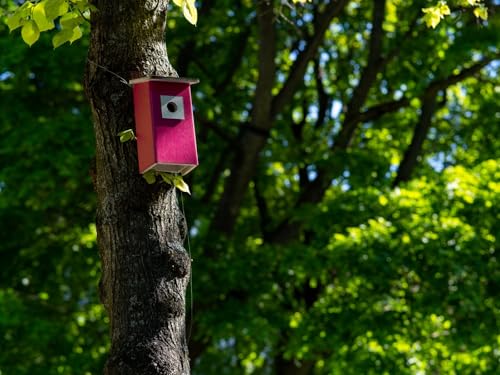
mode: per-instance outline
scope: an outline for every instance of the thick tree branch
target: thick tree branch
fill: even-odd
[[[499,58],[499,55],[494,55],[496,56],[486,57],[469,67],[464,69],[457,74],[453,74],[445,78],[432,82],[425,91],[436,91],[443,90],[450,86],[455,84],[477,73],[486,66],[493,61]]]
[[[341,152],[349,147],[353,135],[361,119],[359,113],[360,110],[366,100],[370,89],[376,79],[376,77],[382,66],[382,58],[383,24],[385,13],[385,0],[374,0],[374,6],[372,16],[372,30],[370,38],[367,63],[361,75],[359,83],[355,89],[348,105],[341,130],[335,140],[332,150],[334,155],[331,159],[336,159],[335,154]],[[310,182],[302,191],[295,206],[299,206],[305,203],[318,203],[322,198],[326,190],[330,184],[330,175],[341,173],[342,166],[335,164],[327,169],[323,167],[318,167],[316,179]],[[286,220],[278,226],[272,236],[274,241],[281,243],[288,242],[296,238],[299,232],[300,224],[296,222],[292,222]]]
[[[436,107],[436,100],[438,92],[439,91],[431,90],[422,99],[421,113],[413,134],[411,142],[405,153],[402,161],[399,166],[396,178],[393,183],[393,186],[397,186],[401,182],[409,180],[411,174],[417,163],[417,159],[431,124]]]
[[[276,35],[273,6],[272,2],[260,1],[258,5],[259,53],[259,76],[256,88],[250,126],[259,131],[250,131],[253,129],[242,129],[240,136],[240,144],[239,151],[233,161],[230,177],[226,180],[225,189],[212,224],[214,228],[224,233],[230,233],[234,226],[238,212],[249,182],[254,174],[259,151],[264,147],[267,137],[261,131],[268,131],[272,126],[274,117],[278,110],[290,100],[298,86],[302,81],[308,62],[314,57],[327,29],[332,19],[341,12],[349,0],[340,0],[328,3],[325,10],[315,20],[315,33],[309,41],[305,49],[299,54],[286,82],[283,88],[273,100],[272,95],[275,75]]]
[[[268,226],[270,222],[270,215],[267,203],[263,195],[257,180],[256,178],[253,179],[254,185],[254,194],[257,206],[259,212],[260,224],[261,232],[264,239],[266,239],[268,231]]]
[[[329,106],[330,108],[331,99],[327,93],[324,86],[323,81],[323,76],[320,65],[318,59],[315,59],[314,63],[314,67],[316,87],[317,94],[318,100],[318,116],[316,122],[315,127],[318,128],[324,125],[327,118],[327,113]]]
[[[205,129],[209,129],[222,140],[228,143],[230,143],[234,142],[234,135],[233,137],[228,134],[228,132],[223,130],[215,121],[211,121],[200,117],[197,117],[197,121],[200,125],[201,128]]]
[[[381,117],[385,114],[394,112],[409,105],[410,100],[406,98],[402,98],[402,99],[381,103],[368,108],[368,109],[363,112],[359,114],[359,121],[362,123],[370,121],[375,121]]]
[[[228,162],[228,155],[232,154],[231,146],[232,145],[228,145],[225,150],[220,154],[216,164],[213,170],[209,181],[206,187],[205,192],[202,198],[201,197],[201,202],[205,203],[209,203],[216,190],[217,184]]]
[[[395,180],[393,182],[393,187],[397,186],[402,182],[408,181],[417,165],[419,156],[421,152],[424,142],[427,137],[432,121],[433,116],[436,108],[436,99],[439,92],[477,73],[492,61],[495,58],[488,57],[467,68],[464,69],[457,74],[453,74],[443,79],[437,80],[431,83],[427,88],[422,96],[421,114],[414,130],[411,142],[405,152],[402,160],[399,166]]]
[[[265,144],[267,137],[266,131],[272,126],[270,113],[271,109],[272,91],[275,80],[276,32],[275,28],[273,2],[269,1],[259,1],[257,10],[258,32],[259,39],[258,66],[259,75],[256,87],[252,112],[250,126],[241,128],[237,151],[231,165],[231,175],[226,179],[224,191],[212,223],[213,228],[223,233],[230,233],[234,226],[245,193],[251,179],[254,174],[259,152]]]
[[[375,81],[378,73],[381,69],[383,65],[382,50],[382,45],[384,32],[382,27],[385,14],[385,0],[374,0],[374,7],[372,17],[372,30],[369,45],[369,52],[366,66],[363,70],[359,83],[354,90],[352,97],[348,105],[342,128],[335,140],[334,147],[344,149],[348,147],[355,131],[359,123],[359,112],[364,104],[371,88]]]
[[[325,10],[316,17],[314,25],[314,35],[310,36],[305,47],[298,55],[283,86],[279,92],[274,98],[272,104],[272,115],[273,117],[282,111],[284,106],[290,101],[296,91],[298,86],[303,83],[303,78],[307,68],[308,63],[314,58],[323,39],[325,34],[333,19],[340,14],[349,1],[347,0],[340,0],[336,1],[332,0],[327,5]]]
[[[339,148],[333,147],[332,163],[328,169],[319,167],[317,178],[309,183],[301,192],[296,204],[298,206],[305,204],[315,204],[321,201],[326,191],[330,185],[331,177],[341,174],[343,166],[338,163],[338,159],[339,153],[343,152],[343,148]],[[462,70],[460,73],[451,75],[449,77],[435,81],[429,84],[422,95],[422,103],[426,102],[425,112],[434,111],[430,98],[436,95],[440,91],[468,77],[477,73],[490,62],[499,57],[495,56],[484,59],[470,67]],[[286,243],[296,239],[300,233],[301,223],[287,219],[280,224],[270,236],[273,242],[278,243]],[[377,118],[386,113],[393,112],[409,104],[409,100],[405,98],[398,101],[383,103],[370,108],[362,114],[358,116],[359,120],[369,121]],[[420,128],[426,129],[425,121],[427,121],[425,117],[421,117],[420,121],[424,121]],[[412,151],[411,158],[416,157]],[[415,144],[418,149],[418,139]]]
[[[214,89],[218,95],[225,91],[229,88],[235,74],[240,67],[243,61],[244,54],[247,44],[251,29],[248,25],[243,30],[237,37],[229,53],[228,59],[231,62],[226,64],[228,68],[225,73],[221,81],[214,85]]]

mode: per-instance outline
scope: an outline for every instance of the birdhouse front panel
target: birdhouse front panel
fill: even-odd
[[[138,147],[139,169],[142,174],[151,169],[160,171],[185,174],[197,166],[198,162],[190,85],[197,81],[178,78],[143,78],[130,81],[134,86],[134,100],[136,123],[136,132]]]

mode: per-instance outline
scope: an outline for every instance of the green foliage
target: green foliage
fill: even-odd
[[[194,34],[180,12],[169,12],[169,57],[182,76],[200,77],[200,84],[192,88],[201,165],[186,177],[193,195],[185,202],[193,261],[193,313],[191,327],[193,374],[274,374],[279,361],[312,366],[309,374],[499,374],[500,271],[498,265],[500,150],[498,60],[481,71],[439,92],[437,108],[411,180],[394,189],[391,185],[420,116],[423,92],[431,82],[446,78],[499,49],[499,20],[491,15],[485,23],[477,19],[478,2],[466,4],[447,2],[451,15],[442,19],[434,31],[415,18],[437,2],[387,0],[383,45],[384,55],[396,50],[398,55],[378,74],[361,111],[401,98],[408,99],[408,105],[361,123],[348,149],[330,152],[345,117],[346,109],[368,57],[372,2],[353,1],[332,24],[321,43],[317,60],[309,62],[303,79],[286,107],[275,117],[268,139],[257,157],[255,174],[242,202],[234,232],[226,237],[210,227],[230,172],[229,166],[253,113],[259,65],[259,42],[254,1],[204,3],[206,13]],[[75,29],[75,2],[45,3],[46,24],[18,11],[36,6],[29,1],[20,7],[2,0],[0,6],[19,19],[0,24],[0,199],[0,371],[4,374],[100,374],[109,345],[107,319],[97,294],[100,268],[96,243],[95,203],[90,174],[94,143],[90,116],[81,85],[88,36],[83,26],[81,42],[53,51],[53,38],[62,31]],[[277,47],[274,95],[281,89],[313,27],[313,8],[319,2],[308,2],[292,7],[276,8]],[[322,168],[333,172],[326,194],[317,203],[297,204],[305,177],[312,180]],[[40,30],[53,20],[57,34],[42,33],[31,49],[8,33],[32,20]],[[300,225],[299,238],[288,243],[275,243],[268,237],[286,220]],[[161,181],[184,188],[179,175],[144,173],[147,183]],[[328,97],[326,122],[318,122],[322,86]]]
[[[439,24],[444,17],[451,14],[447,1],[441,0],[437,5],[421,9],[424,14],[423,19],[427,26],[434,28]],[[459,0],[456,4],[452,4],[457,6],[466,8],[469,7],[473,7],[473,13],[476,17],[485,21],[488,19],[488,11],[486,7],[482,2],[482,0]]]
[[[181,191],[186,193],[191,194],[190,191],[189,187],[184,181],[182,175],[168,173],[166,172],[156,172],[157,176],[158,174],[164,182],[175,187]],[[143,177],[149,182],[152,178],[144,176],[146,177]]]
[[[71,44],[83,36],[82,28],[85,22],[89,19],[91,11],[97,11],[97,9],[86,0],[28,0],[12,10],[6,22],[11,32],[22,26],[21,34],[23,41],[31,47],[39,38],[41,32],[57,29],[57,31],[52,38],[52,44],[55,49],[68,42]],[[198,19],[198,15],[194,0],[173,0],[174,4],[180,7],[186,20],[196,26]]]
[[[0,372],[7,375],[96,374],[101,373],[109,346],[107,318],[97,296],[97,286],[100,269],[96,245],[95,202],[89,171],[93,154],[94,142],[88,106],[84,97],[81,79],[86,53],[84,48],[75,45],[63,50],[52,51],[50,37],[43,32],[36,44],[30,48],[12,36],[2,21],[0,28],[0,125],[0,260],[3,266],[0,275]],[[5,2],[0,2],[0,7],[5,8]]]
[[[157,177],[160,176],[161,180],[169,185],[173,186],[182,192],[189,194],[191,194],[189,187],[184,180],[182,175],[169,173],[165,172],[158,172],[153,170],[149,170],[143,174],[143,178],[145,179],[148,184],[153,184],[157,181]]]
[[[173,0],[174,4],[181,8],[185,19],[190,23],[196,26],[198,18],[197,10],[195,4],[195,0]]]
[[[446,15],[450,15],[450,10],[448,6],[445,1],[440,1],[437,6],[422,9],[423,13],[425,13],[424,20],[429,27],[435,28]]]
[[[119,132],[118,135],[120,138],[120,142],[123,143],[133,140],[136,140],[135,134],[133,130],[131,129],[126,129],[126,130]]]
[[[53,36],[52,41],[53,47],[56,48],[67,42],[72,43],[82,37],[82,25],[90,14],[90,10],[94,9],[87,1],[77,0],[43,0],[38,2],[27,1],[12,11],[6,22],[11,32],[21,26],[22,28],[21,34],[25,43],[31,46],[39,39],[40,33],[57,28],[57,33]]]

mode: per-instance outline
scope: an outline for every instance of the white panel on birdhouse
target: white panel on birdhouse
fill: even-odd
[[[161,105],[162,119],[172,119],[183,120],[185,119],[183,97],[181,96],[170,96],[160,95]]]

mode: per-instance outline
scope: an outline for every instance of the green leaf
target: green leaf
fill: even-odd
[[[423,17],[424,22],[426,23],[427,27],[431,27],[434,28],[439,24],[441,19],[439,15],[438,14],[429,12]]]
[[[19,12],[17,12],[13,14],[7,19],[7,27],[8,25],[10,31],[12,31],[22,26],[25,22],[25,21],[21,16]]]
[[[84,0],[78,0],[74,1],[74,0],[73,1],[76,5],[78,9],[82,12],[86,11],[88,9],[89,5],[88,1]]]
[[[164,172],[160,172],[160,175],[164,182],[166,182],[168,184],[173,185],[174,180],[174,176],[168,173]]]
[[[57,17],[65,15],[68,11],[69,5],[68,7],[68,2],[64,0],[46,0],[45,3],[45,12],[48,18],[53,20]]]
[[[183,5],[183,14],[187,21],[194,25],[198,24],[197,23],[198,16],[197,14],[197,10],[195,6],[195,0],[184,0]]]
[[[442,16],[446,15],[450,15],[450,10],[446,2],[442,1],[438,4],[438,6],[439,14]]]
[[[52,40],[53,48],[57,48],[61,45],[69,41],[71,38],[73,34],[72,30],[62,30],[53,36]]]
[[[423,13],[425,13],[423,19],[427,26],[430,27],[435,28],[445,16],[450,14],[450,10],[446,2],[442,1],[435,6],[421,9]]]
[[[39,38],[40,34],[40,32],[36,24],[33,20],[29,20],[22,28],[21,33],[22,38],[26,44],[27,44],[31,47]]]
[[[70,12],[63,15],[60,20],[60,24],[62,29],[74,29],[74,28],[82,23],[83,19],[80,15],[74,12]]]
[[[37,25],[40,32],[44,31],[49,30],[55,27],[53,20],[47,17],[45,7],[46,3],[47,2],[43,1],[35,5],[32,12],[32,17],[35,22]]]
[[[82,37],[82,35],[83,35],[80,27],[78,26],[76,26],[72,31],[72,36],[69,40],[71,44],[72,43],[76,40]],[[134,137],[135,139],[135,136]]]
[[[174,4],[180,7],[182,7],[185,0],[173,0]]]
[[[22,26],[27,23],[27,18],[30,14],[31,12],[31,8],[33,8],[33,4],[30,2],[26,2],[21,6],[8,18],[7,23],[8,26],[10,31],[12,31]]]
[[[136,138],[133,130],[131,129],[127,129],[123,131],[118,133],[118,135],[120,138],[120,142],[124,143],[131,140],[135,140]]]
[[[54,36],[52,40],[54,48],[56,48],[65,43],[69,41],[71,43],[78,39],[82,37],[82,32],[80,27],[76,26],[72,29],[64,29],[62,30]]]
[[[176,188],[183,192],[188,193],[186,194],[191,194],[190,191],[189,187],[185,182],[183,179],[183,177],[179,175],[178,175],[174,177],[173,183]]]
[[[474,9],[474,15],[478,18],[482,18],[480,19],[487,20],[488,18],[488,11],[486,7],[484,6],[480,6]]]
[[[156,175],[154,170],[149,170],[143,174],[143,178],[145,179],[148,184],[152,184],[156,182]]]
[[[425,8],[421,10],[425,13],[425,14],[423,18],[424,22],[426,23],[427,27],[431,27],[434,28],[439,24],[442,17],[440,11],[437,7],[428,7],[430,8]]]

